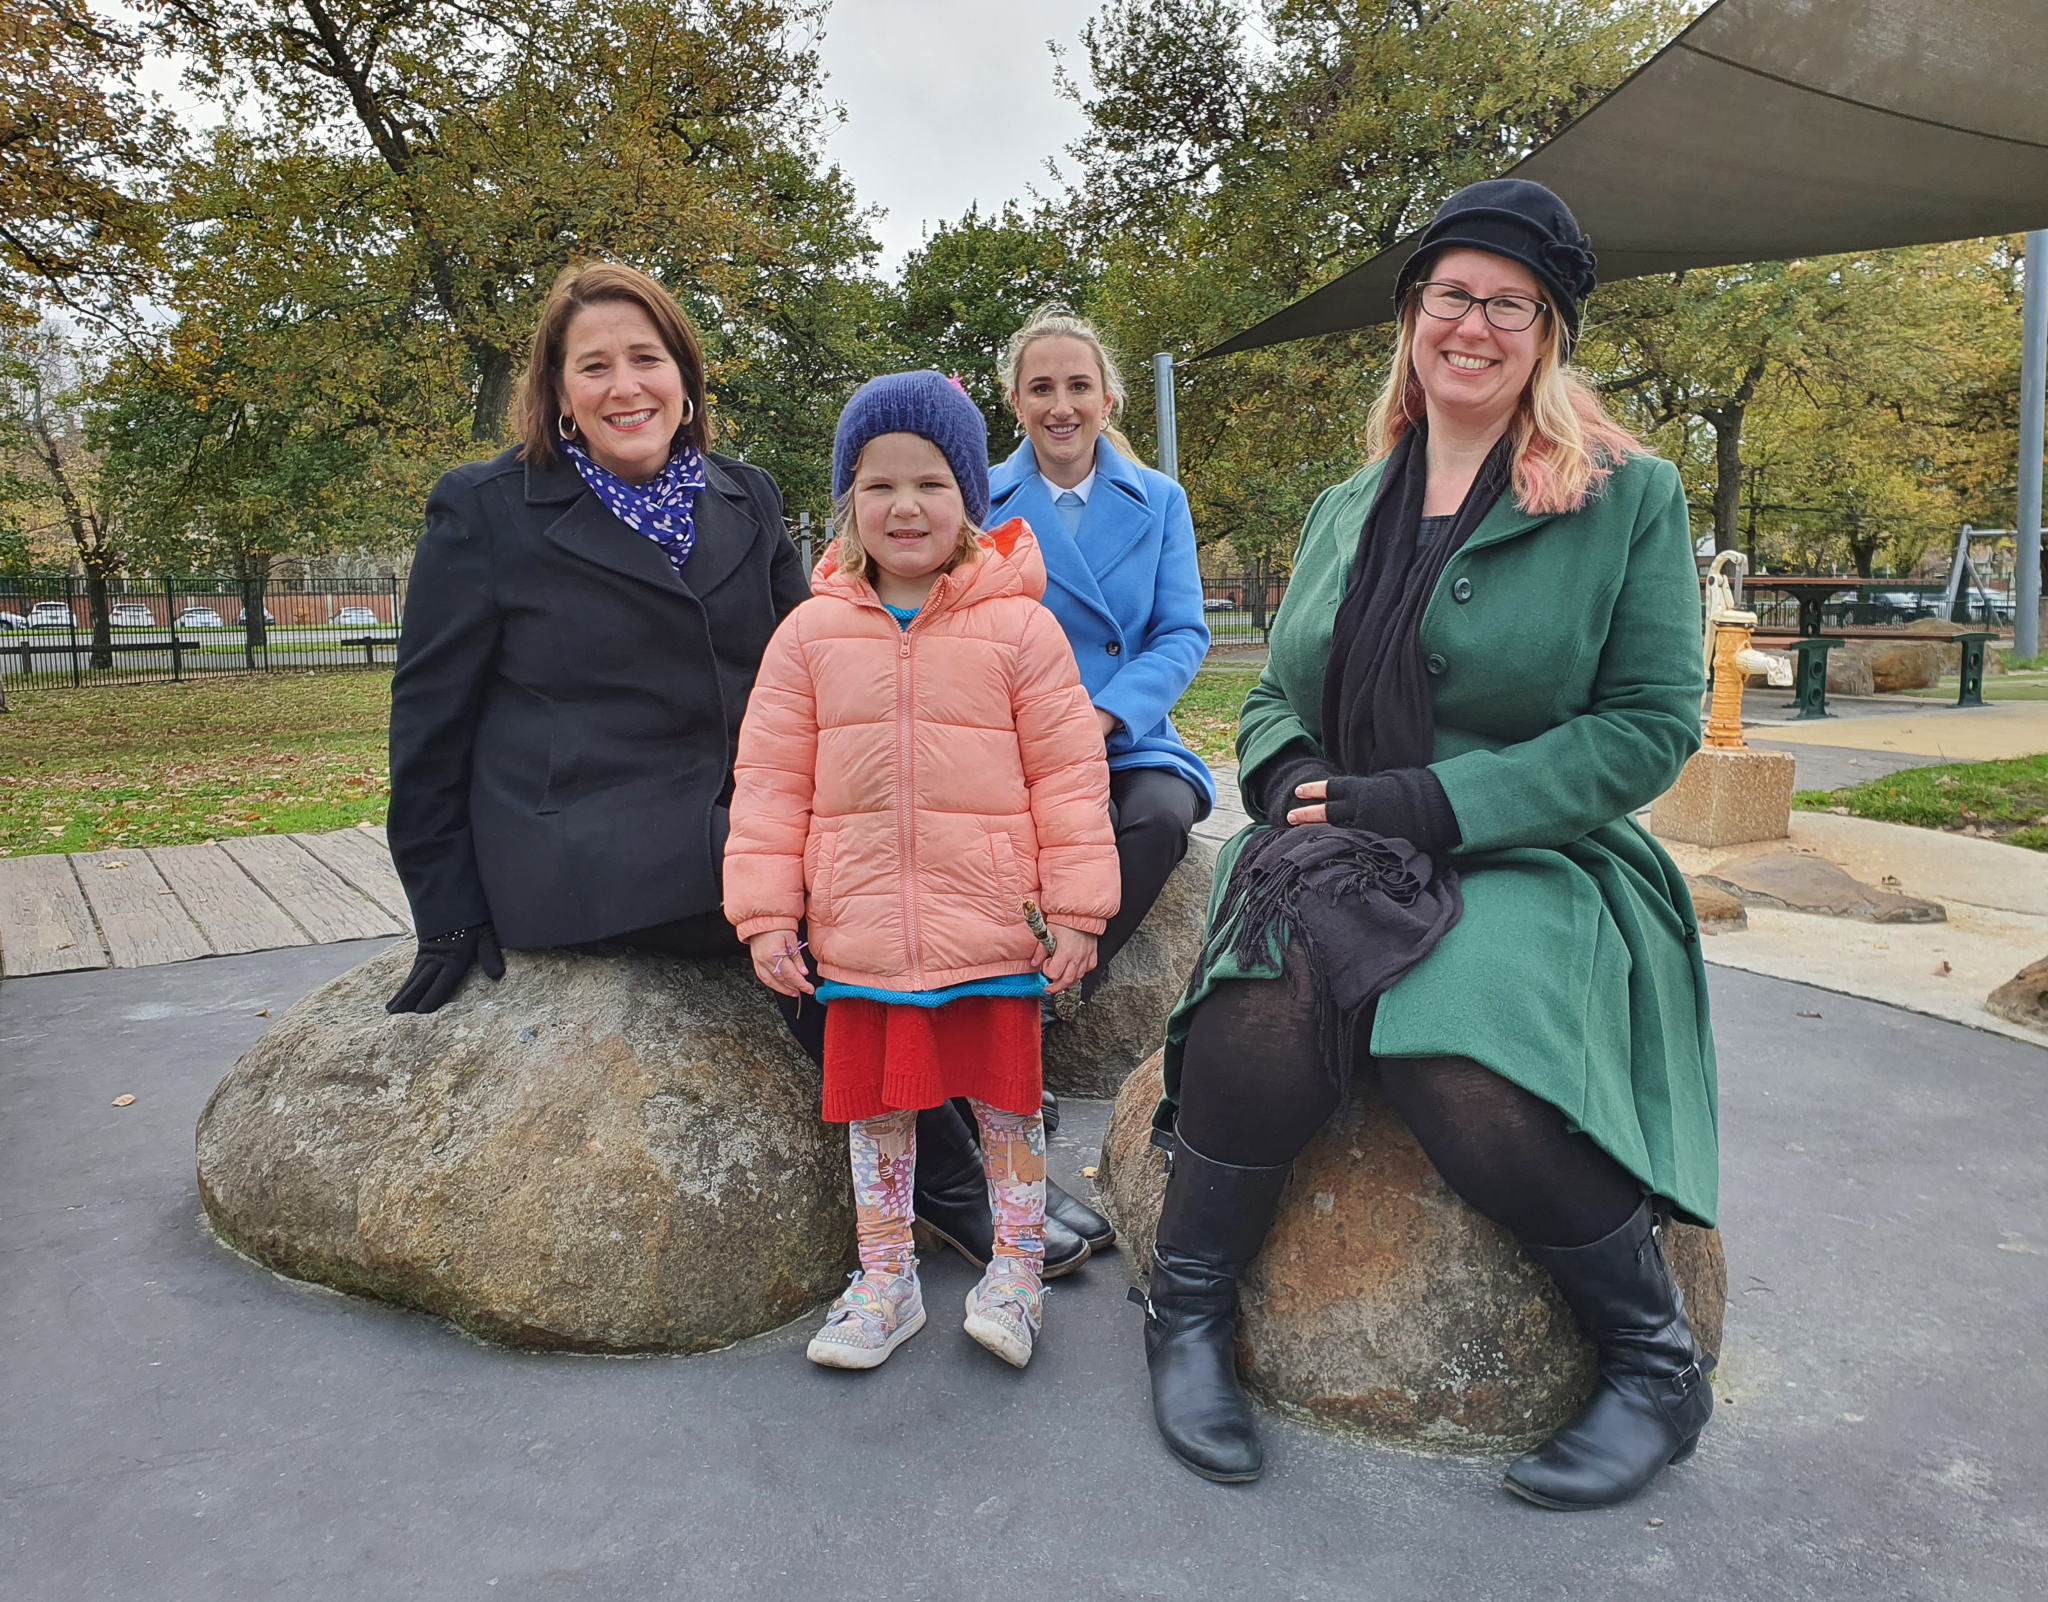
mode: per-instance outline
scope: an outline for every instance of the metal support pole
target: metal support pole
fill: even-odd
[[[802,552],[805,574],[809,576],[815,565],[813,553],[813,529],[811,513],[807,510],[799,513],[799,542]]]
[[[1160,471],[1177,482],[1179,477],[1177,429],[1175,398],[1174,360],[1169,352],[1159,352],[1154,355],[1155,395],[1159,466]]]
[[[2017,549],[2014,604],[2014,656],[2031,658],[2039,653],[2039,606],[2041,595],[2041,523],[2044,429],[2044,390],[2048,390],[2048,231],[2032,231],[2026,235],[2018,473]]]

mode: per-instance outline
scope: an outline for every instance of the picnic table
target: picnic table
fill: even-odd
[[[1926,595],[1928,603],[1924,616],[1937,616],[1945,587],[1883,579],[1844,578],[1824,575],[1766,575],[1744,578],[1744,595],[1759,591],[1788,596],[1797,602],[1799,613],[1797,635],[1810,638],[1821,634],[1826,604],[1846,592],[1853,598],[1837,607],[1837,624],[1877,622],[1876,605],[1861,598],[1867,593]]]
[[[1956,644],[1960,647],[1958,708],[1986,706],[1981,693],[1987,643],[1998,636],[1995,631],[1967,631],[1950,636],[1902,634],[1893,630],[1840,630],[1828,635],[1793,635],[1778,631],[1757,630],[1752,636],[1753,643],[1765,649],[1790,647],[1796,658],[1794,681],[1796,699],[1785,708],[1798,710],[1798,720],[1835,716],[1826,709],[1827,653],[1837,646],[1859,640],[1880,640],[1911,643]]]

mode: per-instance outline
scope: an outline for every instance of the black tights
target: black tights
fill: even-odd
[[[1458,1057],[1370,1059],[1368,1020],[1360,1026],[1355,1070],[1374,1065],[1388,1100],[1451,1189],[1475,1209],[1532,1245],[1575,1246],[1597,1241],[1624,1223],[1643,1199],[1638,1182],[1582,1132],[1572,1132],[1562,1111],[1472,1060]],[[1290,946],[1281,979],[1222,982],[1194,1014],[1187,1039],[1181,1079],[1179,1129],[1184,1140],[1207,1158],[1240,1166],[1270,1166],[1291,1162],[1336,1110],[1341,1097],[1318,1041],[1310,982],[1299,946]]]

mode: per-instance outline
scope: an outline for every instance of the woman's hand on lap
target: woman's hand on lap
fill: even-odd
[[[1295,793],[1297,799],[1311,804],[1291,808],[1286,815],[1286,822],[1291,825],[1321,824],[1328,822],[1327,801],[1329,785],[1327,780],[1316,780],[1296,786]]]
[[[794,997],[814,994],[816,988],[806,975],[803,950],[793,930],[771,930],[755,935],[748,942],[756,977],[765,985],[781,994]]]
[[[1076,984],[1096,967],[1098,936],[1053,922],[1047,922],[1057,948],[1053,955],[1039,954],[1033,962],[1041,969],[1047,982],[1049,993],[1057,994]]]

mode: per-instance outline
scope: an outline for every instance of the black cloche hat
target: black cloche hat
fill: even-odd
[[[1567,351],[1579,335],[1579,303],[1596,288],[1596,263],[1589,242],[1564,202],[1544,186],[1529,180],[1507,178],[1475,182],[1444,201],[1396,280],[1395,297],[1397,309],[1434,260],[1447,249],[1463,247],[1491,253],[1527,266],[1550,292],[1565,331]]]

